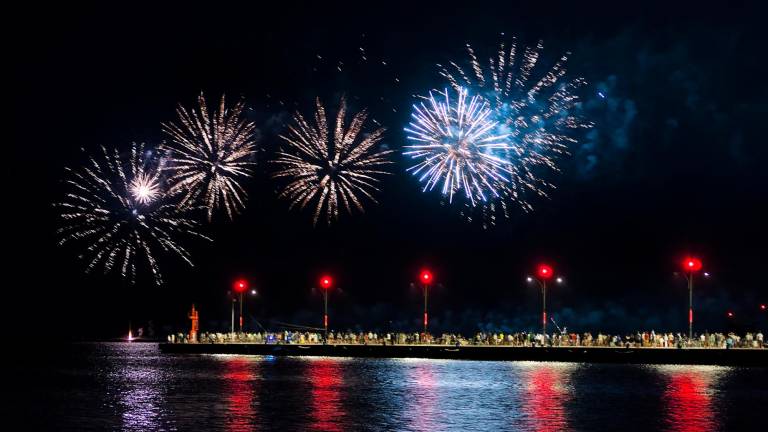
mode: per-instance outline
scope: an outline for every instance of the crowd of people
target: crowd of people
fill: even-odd
[[[697,334],[691,339],[680,333],[657,333],[653,330],[624,335],[618,335],[583,333],[554,333],[550,334],[521,332],[513,333],[479,332],[470,338],[459,334],[444,334],[437,336],[426,333],[387,333],[365,332],[329,332],[326,340],[324,333],[312,331],[295,331],[240,333],[200,333],[195,340],[191,340],[188,334],[180,333],[167,336],[170,343],[242,343],[273,344],[354,344],[397,345],[430,344],[460,346],[474,345],[478,346],[504,346],[533,347],[538,346],[573,347],[690,348],[764,348],[765,344],[763,332],[749,333],[743,335],[705,332],[701,334]]]

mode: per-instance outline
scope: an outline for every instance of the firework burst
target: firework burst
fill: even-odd
[[[508,135],[496,133],[498,125],[494,118],[494,114],[487,101],[477,95],[469,97],[466,89],[458,87],[456,97],[452,98],[448,89],[438,93],[438,99],[431,91],[426,100],[413,106],[412,121],[406,130],[408,141],[414,143],[405,146],[404,154],[418,161],[415,165],[406,170],[424,182],[424,191],[431,190],[438,184],[442,193],[452,202],[455,192],[463,191],[471,207],[499,196],[498,185],[509,181],[509,175],[513,173],[511,165],[504,157],[511,148],[508,142]]]
[[[131,283],[135,281],[138,265],[146,263],[150,269],[155,283],[160,285],[163,281],[155,253],[161,251],[175,255],[192,265],[188,251],[178,242],[178,237],[190,236],[208,239],[197,231],[198,223],[188,217],[189,210],[178,206],[171,196],[164,192],[161,178],[162,162],[151,158],[151,152],[145,152],[143,145],[133,144],[129,157],[122,157],[116,150],[112,152],[103,147],[98,157],[89,157],[87,165],[78,170],[68,168],[66,182],[68,190],[63,201],[56,204],[64,224],[58,231],[61,245],[72,243],[81,244],[85,250],[79,256],[87,262],[86,272],[90,272],[101,265],[106,273],[116,270]]]
[[[189,110],[180,105],[177,109],[180,123],[163,123],[163,131],[170,136],[172,142],[164,146],[168,154],[168,164],[167,169],[170,173],[171,193],[182,192],[180,205],[184,207],[194,207],[201,203],[206,207],[208,220],[211,220],[215,210],[222,206],[230,219],[244,207],[246,193],[239,181],[252,175],[250,168],[253,164],[252,160],[256,152],[255,125],[244,119],[243,112],[244,104],[242,100],[227,110],[224,96],[221,97],[218,110],[210,113],[202,94],[198,97],[199,111],[193,109]]]
[[[482,212],[494,219],[498,209],[507,217],[510,203],[517,203],[525,212],[533,209],[528,199],[529,195],[546,197],[553,185],[540,177],[547,171],[558,171],[557,162],[561,155],[567,154],[569,144],[576,142],[572,136],[573,129],[590,128],[592,124],[585,121],[575,113],[579,104],[579,98],[574,92],[586,83],[582,78],[566,79],[566,66],[570,53],[566,53],[550,68],[545,70],[536,81],[531,79],[540,68],[539,61],[543,47],[541,41],[534,47],[520,47],[514,39],[508,47],[502,42],[497,52],[488,59],[487,66],[483,66],[471,45],[467,44],[468,64],[464,67],[453,61],[446,66],[438,65],[440,75],[444,77],[454,89],[467,88],[474,94],[482,95],[493,104],[500,130],[509,133],[509,148],[504,157],[511,163],[509,181],[496,184],[501,199],[489,201],[487,205],[481,207]]]
[[[366,134],[362,130],[368,115],[365,110],[354,114],[350,122],[345,125],[346,111],[346,100],[342,98],[333,130],[330,131],[325,109],[318,98],[314,115],[314,125],[307,121],[304,116],[297,112],[288,128],[288,133],[281,136],[285,144],[273,162],[280,168],[273,174],[274,178],[289,180],[278,196],[291,202],[291,208],[298,206],[303,209],[312,202],[314,207],[313,223],[316,224],[323,213],[328,224],[338,218],[340,206],[351,214],[353,207],[364,213],[363,196],[376,203],[373,193],[378,192],[379,175],[390,173],[383,168],[392,162],[388,161],[389,150],[378,151],[375,147],[383,137],[384,129],[380,128]]]
[[[161,192],[160,177],[160,170],[155,170],[152,172],[143,172],[143,169],[142,172],[138,173],[133,179],[130,184],[130,191],[134,199],[140,204],[147,205],[160,196]]]

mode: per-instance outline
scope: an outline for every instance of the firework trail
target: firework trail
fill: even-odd
[[[364,213],[362,198],[366,197],[376,203],[373,193],[378,192],[379,175],[390,174],[383,167],[391,163],[388,159],[389,150],[379,151],[375,147],[383,137],[384,129],[380,128],[366,134],[362,132],[367,116],[366,110],[354,114],[350,122],[345,125],[346,111],[346,100],[342,98],[333,130],[330,131],[325,109],[318,98],[314,115],[314,124],[309,123],[299,112],[295,114],[287,134],[281,136],[285,144],[273,162],[279,167],[272,177],[289,181],[278,195],[290,201],[290,207],[298,206],[302,209],[314,201],[314,212],[313,221],[315,225],[324,212],[327,224],[338,218],[340,205],[350,214],[353,207]]]
[[[177,237],[191,236],[209,239],[196,231],[199,224],[189,217],[189,209],[180,207],[164,190],[161,177],[162,161],[151,159],[151,152],[145,152],[142,144],[133,144],[128,158],[122,158],[116,150],[112,152],[103,147],[97,157],[89,157],[87,165],[78,170],[68,168],[66,182],[68,189],[63,201],[54,205],[59,209],[63,225],[57,231],[60,245],[72,243],[81,244],[85,250],[78,256],[87,262],[86,273],[102,265],[105,273],[116,270],[130,283],[134,283],[139,262],[148,264],[156,284],[160,285],[163,281],[155,253],[160,251],[177,255],[192,266],[188,251],[179,243]]]
[[[352,35],[341,45],[315,50],[312,60],[313,81],[317,81],[319,86],[331,80],[344,87],[349,101],[359,102],[368,107],[370,112],[384,115],[387,111],[395,113],[400,109],[399,103],[393,100],[393,86],[400,88],[399,63],[389,57],[390,46],[383,46],[376,39],[372,40],[363,33],[356,38]],[[380,127],[383,120],[372,115],[368,120]],[[380,85],[386,82],[390,85]]]
[[[490,201],[481,209],[492,224],[498,209],[507,217],[510,204],[515,203],[527,212],[533,209],[526,196],[532,195],[545,197],[553,185],[540,177],[546,171],[558,171],[557,161],[560,156],[567,154],[569,144],[576,141],[571,137],[573,129],[588,128],[594,126],[575,114],[580,103],[575,91],[586,83],[582,78],[567,80],[566,75],[566,65],[570,52],[563,56],[537,80],[531,79],[536,73],[543,46],[540,41],[535,47],[520,47],[514,39],[508,47],[502,42],[497,52],[488,59],[487,66],[483,66],[471,45],[467,44],[468,66],[463,67],[452,61],[446,66],[438,65],[440,75],[444,77],[454,89],[467,88],[474,94],[481,95],[492,103],[500,123],[499,130],[509,133],[509,149],[505,157],[511,164],[508,182],[496,183],[501,199]]]
[[[510,162],[503,158],[511,148],[508,142],[508,134],[496,134],[498,124],[493,110],[483,98],[477,95],[469,97],[466,89],[459,87],[455,98],[451,97],[448,89],[438,93],[438,99],[431,91],[425,101],[413,106],[412,121],[406,130],[408,141],[414,143],[405,146],[404,154],[419,162],[406,170],[425,182],[424,191],[431,190],[439,183],[441,192],[452,202],[454,193],[462,191],[472,207],[499,195],[498,186],[509,181],[509,175],[514,174]]]
[[[170,172],[171,194],[182,192],[181,207],[193,207],[202,203],[206,208],[209,222],[215,210],[222,206],[230,219],[244,207],[246,193],[239,181],[252,175],[250,167],[254,164],[252,160],[256,152],[255,125],[244,119],[243,112],[244,104],[242,100],[227,110],[225,103],[225,96],[221,97],[217,111],[210,113],[202,93],[198,98],[199,112],[194,109],[188,110],[180,105],[177,109],[180,123],[163,123],[163,131],[170,136],[172,142],[162,147],[168,154],[168,165],[166,169]]]

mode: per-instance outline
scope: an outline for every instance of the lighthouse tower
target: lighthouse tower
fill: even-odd
[[[189,343],[196,343],[197,341],[199,326],[199,313],[195,308],[194,303],[188,316],[191,321],[191,329],[189,335]]]

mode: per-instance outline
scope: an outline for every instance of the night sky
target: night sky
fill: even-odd
[[[248,324],[278,329],[278,322],[321,326],[322,298],[312,288],[323,271],[334,275],[338,286],[331,295],[331,327],[415,330],[420,324],[421,297],[410,285],[422,266],[431,268],[439,285],[430,294],[434,330],[532,330],[538,328],[541,295],[524,281],[540,261],[548,261],[568,282],[548,292],[548,308],[559,325],[578,331],[686,330],[687,292],[684,279],[672,275],[687,252],[700,256],[713,278],[695,285],[696,330],[767,327],[758,305],[768,301],[766,234],[768,173],[765,127],[768,116],[764,11],[745,3],[731,8],[622,6],[615,2],[595,6],[500,2],[476,7],[396,5],[336,7],[282,3],[280,8],[128,7],[80,8],[19,12],[11,45],[14,103],[9,107],[17,134],[9,143],[11,170],[4,213],[14,220],[5,226],[12,243],[6,243],[5,302],[20,329],[52,331],[65,338],[119,337],[132,326],[153,328],[157,334],[187,327],[186,313],[193,301],[201,311],[202,331],[229,328],[229,287],[236,277],[248,278],[261,295],[247,304]],[[80,147],[92,152],[100,145],[128,149],[133,140],[155,146],[164,139],[159,123],[175,119],[176,103],[191,105],[202,90],[210,98],[244,98],[261,137],[255,177],[244,183],[250,198],[245,211],[232,222],[222,218],[205,228],[215,242],[190,242],[195,268],[188,268],[171,256],[161,260],[167,284],[157,288],[145,277],[132,287],[115,275],[85,275],[76,248],[56,246],[57,213],[51,204],[62,198],[64,169],[84,163]],[[583,76],[589,83],[580,90],[584,112],[596,127],[579,135],[558,172],[547,176],[557,187],[548,199],[535,199],[533,213],[516,212],[490,229],[466,222],[436,194],[423,194],[416,180],[403,172],[409,163],[399,154],[414,95],[445,86],[434,64],[466,58],[465,42],[487,54],[513,36],[529,45],[544,41],[542,62],[549,64],[570,50],[569,77]],[[384,179],[378,205],[368,205],[366,214],[343,215],[335,226],[313,228],[309,212],[289,211],[268,174],[280,132],[295,109],[308,110],[317,96],[331,106],[345,93],[354,109],[366,108],[388,129],[383,143],[397,151],[394,175]],[[370,61],[360,60],[363,46]]]

